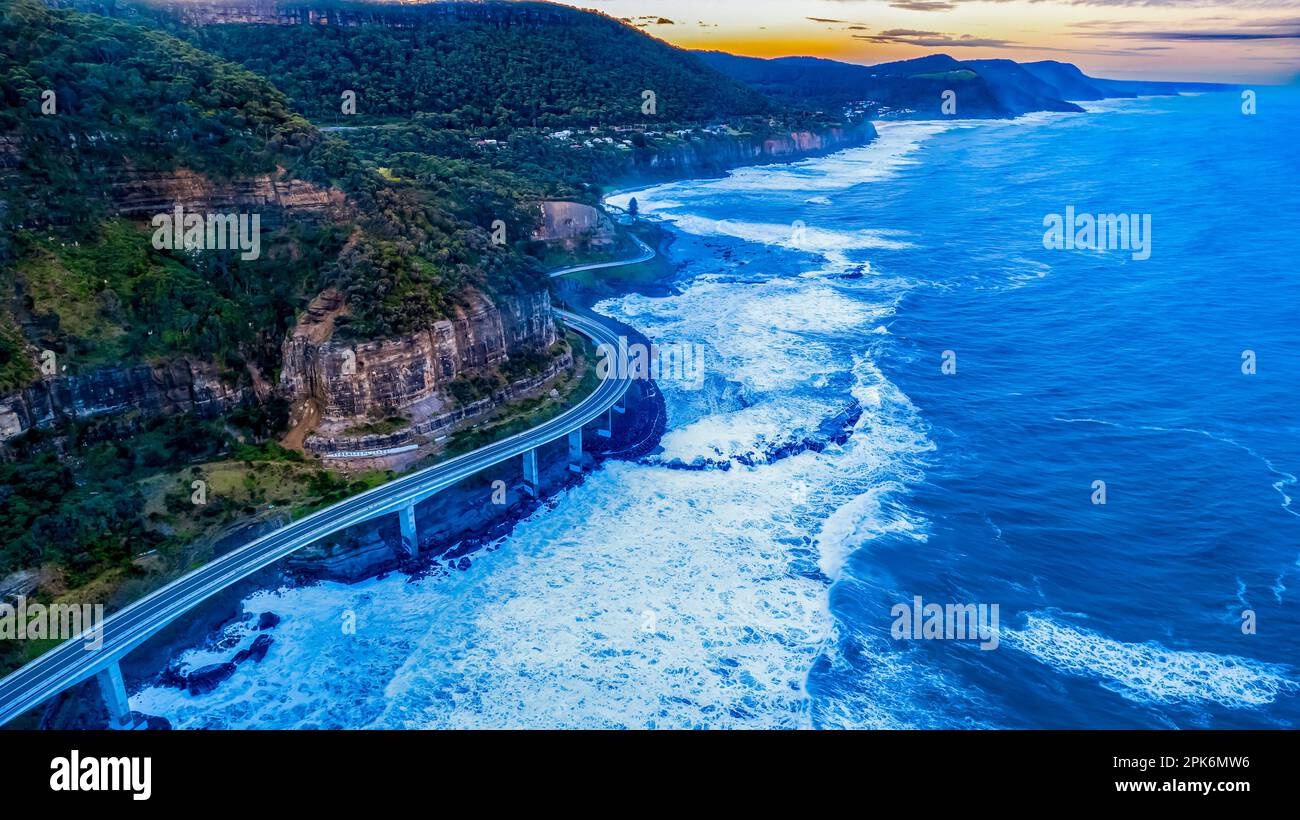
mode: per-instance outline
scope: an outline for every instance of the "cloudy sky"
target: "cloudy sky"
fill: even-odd
[[[943,52],[958,58],[1005,57],[1021,61],[1051,59],[1073,62],[1095,76],[1237,82],[1288,82],[1300,74],[1300,0],[565,0],[568,4],[626,18],[654,36],[688,48],[717,49],[754,56],[814,55],[867,64]]]

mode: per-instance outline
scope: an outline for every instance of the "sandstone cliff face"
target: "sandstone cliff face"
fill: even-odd
[[[558,200],[549,200],[538,203],[541,219],[533,235],[534,239],[559,243],[571,251],[579,240],[585,240],[595,247],[614,245],[617,240],[616,229],[612,220],[604,211],[582,203]]]
[[[646,176],[684,175],[692,173],[718,171],[749,164],[794,159],[866,144],[876,137],[876,131],[869,122],[853,127],[834,127],[816,131],[798,131],[762,138],[752,135],[715,135],[707,139],[694,140],[675,145],[639,151],[634,158],[636,171]]]
[[[63,417],[79,420],[138,411],[150,415],[183,412],[215,417],[244,400],[246,390],[221,383],[215,363],[180,358],[159,364],[109,368],[75,376],[46,378],[19,392],[0,395],[0,443],[34,426],[46,426]],[[264,229],[281,224],[287,215],[337,219],[347,215],[349,206],[342,192],[287,178],[282,171],[229,181],[216,181],[186,169],[157,173],[117,167],[105,173],[110,181],[108,194],[114,213],[128,218],[147,219],[158,213],[172,213],[177,205],[189,212],[258,213]],[[7,150],[0,145],[0,158]]]
[[[281,389],[292,401],[313,401],[321,412],[321,441],[307,445],[313,449],[346,449],[359,444],[336,435],[348,424],[381,414],[410,410],[415,422],[411,429],[389,439],[364,442],[369,446],[385,446],[415,433],[426,433],[474,413],[474,407],[455,407],[446,389],[458,376],[503,365],[512,353],[551,346],[558,339],[548,292],[498,297],[495,303],[477,291],[467,293],[467,305],[429,328],[403,337],[350,344],[333,339],[333,319],[346,310],[340,294],[328,290],[314,301],[284,344]],[[551,375],[566,362],[556,362],[546,371]],[[493,399],[484,399],[480,412],[493,406]]]
[[[265,174],[229,181],[215,181],[195,172],[183,169],[166,172],[147,172],[119,168],[110,175],[109,195],[116,213],[124,217],[148,219],[157,214],[171,213],[177,205],[190,212],[259,213],[264,227],[278,225],[287,214],[334,219],[347,217],[349,208],[342,191],[318,186],[306,181],[288,178],[282,169],[274,174]]]
[[[83,375],[43,379],[20,392],[0,396],[0,441],[4,441],[32,427],[49,425],[62,416],[80,419],[116,415],[135,410],[150,414],[194,413],[207,417],[215,416],[235,406],[244,398],[245,389],[226,384],[220,379],[215,364],[178,358],[163,364],[104,369]]]

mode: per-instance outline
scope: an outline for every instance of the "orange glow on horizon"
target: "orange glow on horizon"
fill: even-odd
[[[1006,58],[1022,62],[1050,59],[1073,63],[1096,77],[1232,82],[1288,82],[1300,75],[1300,39],[1292,0],[1260,0],[1245,8],[1226,0],[1200,5],[1079,5],[1069,0],[1003,0],[999,2],[946,1],[952,8],[926,11],[893,0],[636,0],[578,0],[570,4],[610,14],[665,42],[687,49],[715,50],[753,57],[814,56],[868,65],[941,53],[960,59]]]

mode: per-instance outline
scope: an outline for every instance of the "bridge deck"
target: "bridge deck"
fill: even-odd
[[[103,645],[97,650],[86,649],[80,636],[64,642],[0,681],[0,726],[121,658],[156,632],[215,593],[302,548],[337,531],[396,511],[430,496],[479,471],[561,437],[601,416],[622,399],[631,381],[612,372],[589,396],[572,408],[534,428],[425,469],[410,474],[302,518],[230,552],[133,603],[103,620]],[[617,345],[619,329],[595,316],[556,311],[568,326],[597,343]]]

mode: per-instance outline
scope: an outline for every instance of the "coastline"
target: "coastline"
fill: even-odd
[[[176,622],[137,649],[138,659],[125,658],[122,664],[129,691],[156,684],[184,685],[184,675],[177,675],[176,660],[188,650],[220,648],[231,656],[227,664],[238,660],[230,631],[248,633],[248,623],[259,615],[242,611],[244,600],[260,590],[309,586],[324,581],[353,583],[401,572],[411,580],[470,569],[475,555],[506,536],[560,492],[584,482],[590,471],[575,476],[555,451],[550,459],[538,458],[545,491],[535,499],[512,491],[515,501],[485,516],[480,514],[487,481],[482,475],[442,492],[439,506],[452,507],[440,521],[439,547],[425,551],[416,559],[388,561],[343,578],[303,570],[302,561],[286,560],[283,567],[271,567],[223,591],[202,606],[198,616]],[[656,257],[626,266],[580,273],[555,280],[555,292],[574,312],[590,314],[597,301],[633,293],[652,297],[671,295],[682,265],[671,257],[677,233],[661,221],[642,217],[639,224],[653,239]],[[666,430],[666,411],[662,394],[647,380],[637,401],[632,401],[604,450],[584,452],[593,466],[610,459],[633,460],[653,452]],[[91,728],[105,719],[95,682],[87,681],[63,693],[41,710],[40,725],[49,728]],[[725,168],[708,175],[681,175],[639,180],[632,186],[619,188],[602,196],[601,208],[608,197],[674,181],[722,178],[741,167],[787,164],[870,145],[879,138],[873,127],[871,138],[865,142]],[[850,407],[836,418],[835,430],[825,429],[825,441],[807,441],[772,455],[784,456],[844,440],[861,410]],[[397,539],[395,524],[387,534],[380,525],[367,534],[381,549]],[[632,342],[650,346],[650,340],[636,328],[602,315],[603,320],[615,322]],[[669,464],[678,469],[707,469],[707,464]],[[262,655],[274,638],[273,627],[263,642]],[[152,719],[152,728],[165,728]]]
[[[262,656],[275,640],[274,627],[253,628],[262,613],[244,612],[244,601],[261,590],[309,587],[324,581],[353,584],[399,572],[413,580],[470,569],[476,554],[511,534],[517,525],[537,512],[561,492],[581,484],[604,460],[633,460],[654,450],[665,430],[666,415],[662,396],[650,381],[634,383],[625,412],[599,450],[583,448],[588,468],[578,475],[570,471],[563,447],[542,447],[538,459],[543,491],[535,498],[522,490],[520,482],[511,480],[508,497],[514,500],[498,509],[482,504],[492,482],[486,475],[477,475],[437,495],[442,535],[431,549],[427,543],[419,557],[399,559],[346,578],[311,571],[296,555],[226,588],[143,643],[121,662],[129,693],[151,685],[186,686],[186,677],[177,664],[181,655],[192,650],[217,650],[229,655],[222,671],[204,667],[187,671],[222,679],[236,663],[261,660],[236,650],[235,636],[258,632]],[[92,729],[107,726],[107,714],[94,679],[88,679],[53,698],[35,714],[40,729]],[[576,313],[593,314],[590,305],[613,294],[607,284],[599,292],[560,278],[565,300]],[[390,527],[380,524],[366,534],[385,549],[390,541],[398,541],[395,523]],[[616,324],[632,341],[648,345],[650,341],[635,328],[602,315],[602,320]],[[265,522],[241,532],[240,544],[257,538],[267,526]],[[166,719],[141,714],[151,729],[169,729]],[[660,254],[672,243],[670,238],[656,243]],[[662,294],[666,279],[648,289]],[[25,720],[19,719],[6,728],[23,728]]]

